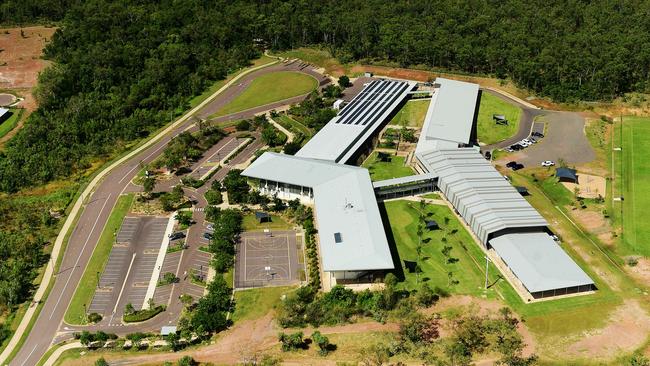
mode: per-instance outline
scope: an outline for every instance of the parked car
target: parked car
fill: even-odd
[[[544,134],[539,132],[533,132],[532,135],[533,136],[541,138],[545,137],[544,136]]]
[[[519,163],[512,167],[513,172],[514,171],[516,171],[524,168],[524,165]]]
[[[515,150],[510,147],[506,147],[508,148],[505,148],[505,151],[509,153],[511,153],[515,151]]]
[[[515,144],[510,147],[510,148],[516,151],[522,150],[524,147],[522,145],[518,144]]]
[[[181,232],[174,232],[168,236],[170,240],[175,240],[183,238],[185,238],[185,233]]]
[[[491,152],[487,151],[484,155],[487,160],[491,160],[492,154],[491,156]]]
[[[556,164],[552,161],[549,160],[541,162],[541,166],[546,167],[554,166]]]
[[[213,236],[213,234],[209,232],[205,232],[203,235],[204,238],[208,240],[212,240]]]
[[[214,226],[213,224],[209,224],[206,226],[207,230],[212,231],[214,231]]]
[[[551,237],[554,241],[559,242],[560,240],[558,236],[556,235],[551,235]]]
[[[507,163],[506,166],[506,167],[511,168],[517,165],[517,162],[515,161],[511,161]]]
[[[529,146],[532,144],[526,141],[523,140],[519,142],[519,145],[523,146],[524,148]]]

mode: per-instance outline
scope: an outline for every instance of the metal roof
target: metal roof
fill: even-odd
[[[437,178],[437,175],[430,173],[414,175],[409,176],[394,178],[380,181],[376,181],[372,183],[374,188],[379,188],[398,185],[411,183],[424,181],[426,180],[433,179]]]
[[[416,82],[409,82],[379,79],[371,82],[340,111],[338,115],[331,120],[297,152],[295,156],[327,160],[342,163],[346,163],[365,141],[369,139],[402,101],[415,86]]]
[[[4,108],[0,108],[0,118],[2,118],[5,114],[9,112],[9,109]]]
[[[449,150],[434,150],[416,155],[423,166],[431,173],[438,175],[438,187],[465,220],[483,244],[487,243],[489,234],[508,228],[541,227],[547,227],[547,222],[504,178],[475,148],[458,148]]]
[[[556,168],[556,176],[562,178],[566,178],[570,179],[577,180],[577,171],[573,169],[564,167],[560,167]]]
[[[314,197],[315,215],[317,223],[323,267],[323,271],[362,271],[394,268],[390,251],[368,171],[362,168],[320,160],[266,152],[251,164],[242,174],[249,177],[274,181],[313,188]]]
[[[426,115],[422,133],[416,151],[422,151],[436,147],[431,145],[432,141],[439,140],[446,141],[445,147],[450,147],[448,143],[459,144],[468,144],[470,141],[479,90],[478,84],[464,82],[442,78],[436,78],[435,84],[441,85],[434,93]]]
[[[506,234],[490,240],[490,244],[530,293],[578,286],[593,285],[593,281],[564,251],[547,233],[522,233]]]

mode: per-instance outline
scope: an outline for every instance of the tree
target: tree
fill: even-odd
[[[148,194],[150,197],[151,192],[155,189],[156,182],[156,178],[152,176],[148,177],[146,177],[143,181],[143,186],[144,192]]]
[[[286,143],[283,148],[284,153],[288,155],[294,155],[299,151],[301,147],[300,143],[299,143],[295,141],[291,141],[293,142]]]
[[[135,311],[135,309],[131,303],[127,303],[125,306],[125,314],[133,314]]]
[[[420,287],[416,294],[416,300],[419,305],[426,307],[430,306],[439,300],[439,296],[431,289],[429,285],[425,282]]]
[[[131,333],[126,335],[126,339],[131,341],[132,343],[134,348],[138,349],[142,346],[141,345],[142,340],[146,338],[145,334],[144,334],[140,332],[135,332],[137,333]]]
[[[180,341],[180,336],[175,332],[171,332],[165,336],[165,339],[172,351],[175,352],[179,350],[181,346]]]
[[[251,128],[251,124],[249,120],[240,120],[236,125],[237,132],[238,131],[249,131]]]
[[[94,364],[96,366],[109,366],[109,363],[102,357],[101,357],[97,359]]]
[[[82,331],[79,338],[80,343],[84,346],[87,347],[93,342],[95,341],[95,335],[87,331]]]
[[[207,202],[211,205],[218,205],[222,203],[223,201],[221,192],[217,190],[211,189],[207,191],[206,191],[204,195]]]
[[[320,333],[319,331],[315,331],[312,335],[312,337],[311,337],[314,342],[319,348],[319,354],[323,356],[327,355],[330,351],[331,345],[328,338]]]
[[[286,334],[283,332],[279,333],[278,339],[281,343],[281,348],[283,352],[287,352],[304,348],[303,333],[299,331],[291,334]]]
[[[343,75],[338,79],[338,83],[341,88],[346,88],[352,86],[352,85],[348,76],[344,75]]]
[[[231,203],[245,203],[249,192],[250,188],[245,177],[241,176],[241,170],[235,169],[231,169],[227,174],[223,181],[223,185],[228,193],[228,198]]]
[[[180,366],[196,366],[197,364],[197,362],[190,356],[183,356],[182,358],[178,360],[177,365]]]

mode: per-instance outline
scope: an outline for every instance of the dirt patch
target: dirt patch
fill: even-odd
[[[612,245],[614,242],[614,237],[612,236],[613,230],[608,220],[604,218],[603,214],[599,211],[578,209],[570,211],[572,216],[589,232],[595,235],[607,245]]]
[[[0,30],[0,48],[4,50],[0,54],[0,75],[0,88],[10,89],[19,88],[31,88],[36,85],[38,73],[50,63],[41,59],[42,51],[46,43],[52,36],[57,28],[35,27],[27,27],[25,28],[12,28]]]
[[[578,183],[562,182],[563,185],[571,192],[575,192],[576,186],[578,189],[578,195],[581,197],[594,199],[600,196],[605,198],[606,192],[606,180],[604,177],[592,175],[582,173],[578,173]]]
[[[650,259],[641,257],[637,259],[638,263],[633,267],[629,266],[625,266],[626,271],[633,277],[643,284],[650,285]]]
[[[646,312],[641,307],[637,301],[629,300],[617,308],[608,320],[607,325],[603,328],[593,331],[585,332],[578,341],[568,346],[566,350],[570,355],[592,359],[597,358],[610,358],[615,357],[623,353],[631,352],[645,343],[650,329],[650,318]]]

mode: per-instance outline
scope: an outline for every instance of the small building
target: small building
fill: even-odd
[[[364,77],[368,77],[369,78],[374,76],[372,72],[364,72]]]
[[[556,169],[556,176],[559,180],[561,182],[565,182],[578,183],[578,180],[577,171],[574,169],[563,167],[559,167],[557,168]]]
[[[4,122],[7,119],[11,116],[11,112],[6,108],[0,108],[0,123]]]
[[[344,104],[344,100],[342,99],[338,99],[333,103],[332,108],[337,111],[338,111],[342,109]]]
[[[259,212],[259,211],[255,213],[256,219],[257,219],[259,223],[271,222],[272,221],[271,217],[268,213],[264,212]]]
[[[496,124],[505,125],[509,124],[508,123],[508,121],[505,116],[506,115],[499,114],[493,114],[493,120],[494,120]]]
[[[172,333],[176,333],[177,331],[177,326],[163,326],[161,329],[161,336],[166,336]]]
[[[426,229],[431,230],[429,231],[438,230],[439,228],[439,226],[436,221],[432,220],[427,220],[425,224]]]

